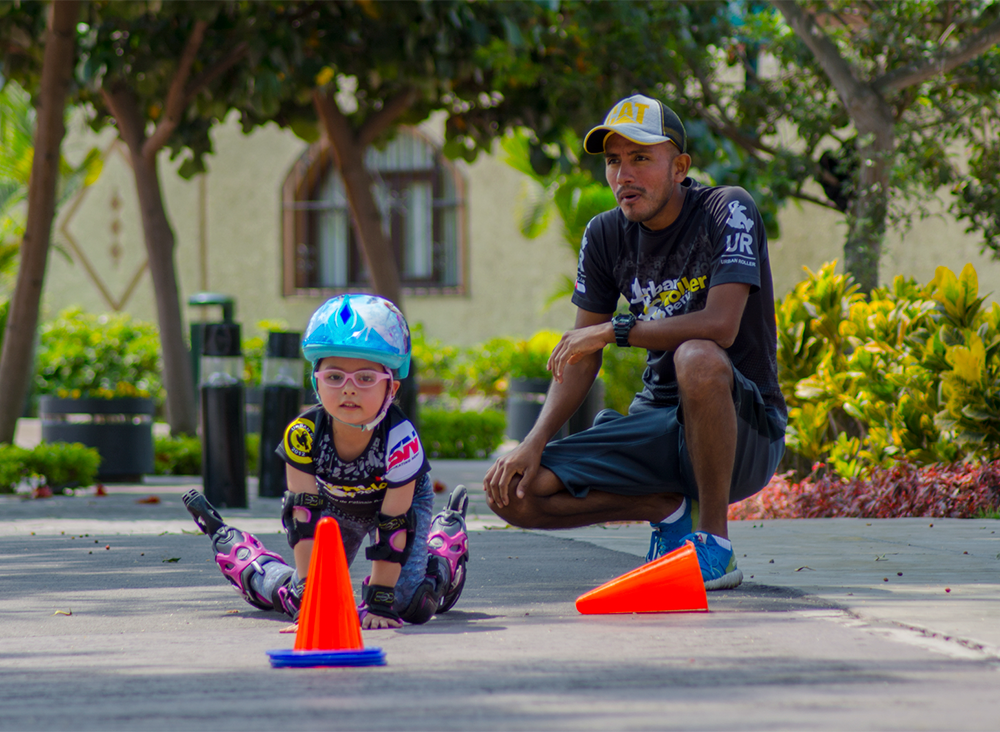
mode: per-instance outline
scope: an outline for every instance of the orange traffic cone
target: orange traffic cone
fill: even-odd
[[[293,650],[267,651],[273,667],[365,666],[386,664],[384,654],[380,648],[364,649],[360,626],[339,526],[334,519],[327,517],[321,520],[317,527],[306,586],[298,620],[298,629]]]
[[[576,607],[582,614],[598,614],[708,611],[706,591],[694,546],[688,541],[681,548],[610,581],[579,597],[576,602]]]

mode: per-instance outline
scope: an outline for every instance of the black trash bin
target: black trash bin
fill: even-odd
[[[283,438],[285,429],[300,412],[305,361],[300,353],[301,332],[270,332],[262,370],[262,386],[261,435],[258,465],[259,475],[258,495],[265,497],[281,497],[286,489],[285,463],[275,454],[275,449]]]
[[[205,494],[209,501],[217,507],[244,508],[248,506],[246,472],[245,394],[240,334],[240,326],[235,323],[204,323],[202,330],[202,341],[200,369],[200,390],[202,445],[202,474]]]

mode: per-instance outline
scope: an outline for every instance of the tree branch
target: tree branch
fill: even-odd
[[[838,207],[831,202],[817,198],[811,195],[798,192],[789,192],[790,197],[805,201],[842,213]]]
[[[793,0],[771,0],[773,5],[781,12],[785,19],[808,48],[829,78],[846,105],[849,99],[865,94],[866,88],[857,78],[846,61],[839,52],[836,46],[822,31],[817,25],[813,16],[804,10]]]
[[[357,139],[359,145],[366,148],[397,120],[414,102],[418,96],[416,90],[408,87],[398,94],[386,101],[376,113],[369,117],[358,132]]]
[[[227,71],[246,56],[249,50],[249,44],[245,41],[235,45],[226,56],[211,67],[194,78],[185,93],[184,108],[188,106],[202,89],[211,84],[214,80]]]
[[[912,64],[892,71],[875,80],[872,86],[881,93],[892,92],[920,83],[938,75],[942,75],[978,56],[1000,41],[1000,19],[973,35],[958,49],[953,53],[937,57],[920,64]]]
[[[100,92],[110,112],[117,124],[119,136],[129,149],[132,155],[141,154],[145,140],[144,133],[144,122],[139,112],[136,100],[129,89],[122,85],[116,85],[110,89],[102,86]]]
[[[192,67],[203,42],[208,23],[204,20],[197,20],[182,53],[178,66],[170,85],[162,116],[153,133],[143,144],[142,155],[147,158],[155,155],[166,143],[177,127],[187,103],[185,91]]]

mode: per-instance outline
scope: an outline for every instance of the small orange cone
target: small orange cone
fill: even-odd
[[[327,517],[321,520],[317,527],[304,596],[300,610],[296,637],[293,650],[267,651],[273,667],[361,666],[385,664],[385,657],[380,648],[364,649],[359,620],[339,526],[334,519]]]
[[[576,602],[577,611],[584,614],[647,613],[662,612],[693,612],[708,611],[706,591],[694,546],[688,541],[681,548],[612,580],[579,597]]]

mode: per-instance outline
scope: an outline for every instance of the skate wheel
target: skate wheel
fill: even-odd
[[[459,576],[457,581],[453,585],[443,596],[436,612],[440,614],[448,611],[456,604],[463,590],[466,579],[466,569],[467,557],[463,556],[457,561],[456,572]]]

